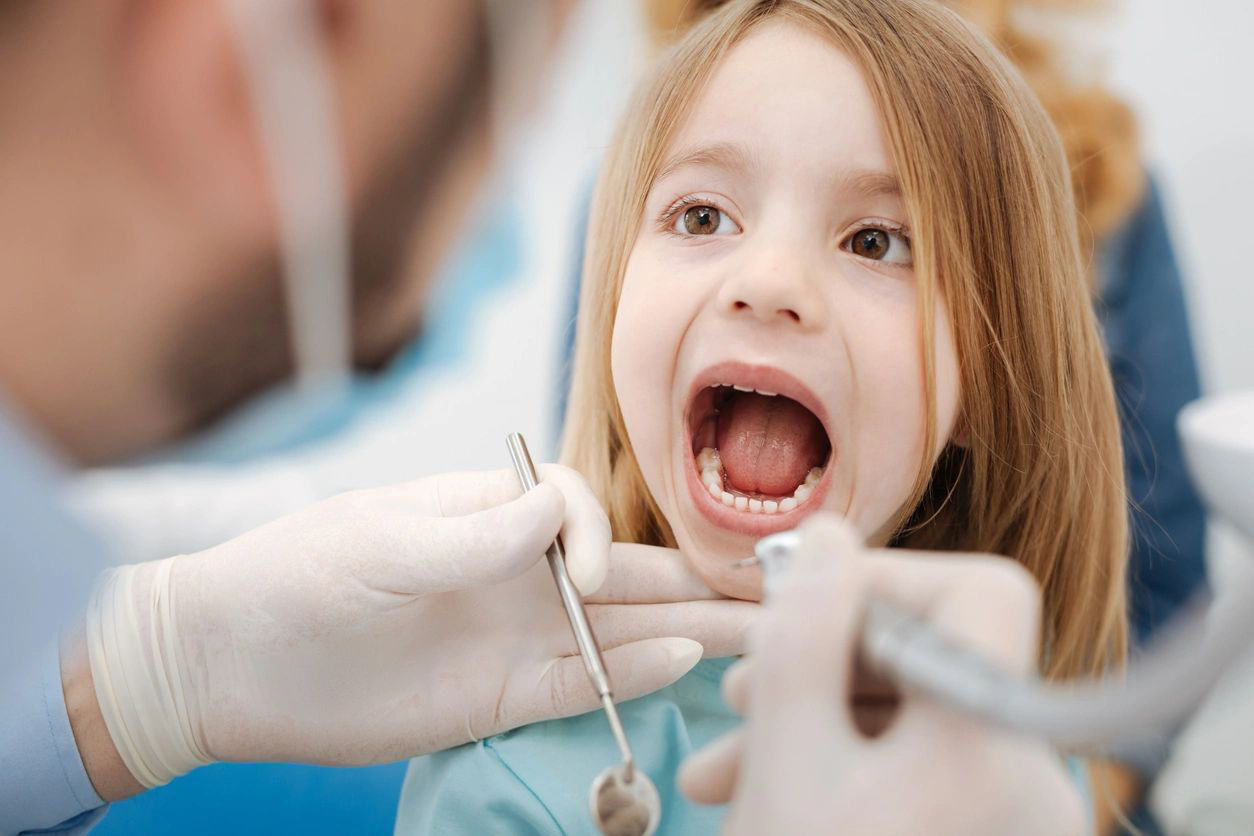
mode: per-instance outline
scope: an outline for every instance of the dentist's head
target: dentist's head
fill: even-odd
[[[24,0],[0,7],[0,250],[6,262],[0,289],[0,390],[71,456],[86,463],[132,454],[203,426],[243,400],[300,370],[305,381],[331,381],[350,367],[376,368],[419,328],[425,280],[447,246],[490,158],[490,129],[513,85],[500,84],[503,62],[545,40],[558,2],[468,3],[463,0],[227,0],[191,3],[108,0],[89,4]]]

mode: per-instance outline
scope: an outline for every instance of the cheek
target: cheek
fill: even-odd
[[[926,411],[923,358],[916,308],[912,305],[906,309],[883,311],[881,316],[863,316],[849,337],[857,383],[855,397],[851,512],[860,530],[880,540],[910,497],[921,466],[930,469],[931,462],[924,463]],[[953,432],[960,394],[956,351],[946,308],[939,302],[934,312],[935,332],[934,352],[936,379],[936,451],[940,450]]]
[[[659,480],[668,454],[672,412],[670,394],[678,344],[683,334],[682,306],[669,304],[661,277],[633,253],[627,267],[614,324],[611,347],[611,371],[615,391],[631,445],[651,491],[661,501]]]
[[[913,310],[880,323],[874,332],[865,335],[873,350],[866,364],[876,370],[861,377],[871,383],[877,391],[869,400],[878,406],[874,422],[884,427],[893,427],[899,448],[910,448],[912,478],[925,449],[924,434],[927,409],[923,351],[919,323]],[[939,300],[933,310],[934,336],[932,350],[934,364],[936,425],[935,447],[939,449],[952,436],[959,400],[959,376],[955,344],[946,306]]]

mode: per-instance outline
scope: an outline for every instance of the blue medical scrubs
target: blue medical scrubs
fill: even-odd
[[[56,496],[64,470],[53,454],[24,426],[0,397],[0,634],[0,807],[0,836],[48,828],[57,832],[84,833],[103,815],[102,802],[89,781],[72,734],[61,686],[57,633],[83,605],[93,577],[108,564],[103,546],[62,507]]]

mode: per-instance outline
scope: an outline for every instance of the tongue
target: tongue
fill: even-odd
[[[795,401],[781,396],[771,397],[750,393],[735,392],[720,408],[717,429],[717,447],[728,480],[735,489],[743,493],[757,493],[774,496],[789,496],[802,483],[811,468],[823,464],[827,454],[826,434],[814,414]]]

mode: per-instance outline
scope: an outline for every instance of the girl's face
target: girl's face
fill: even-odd
[[[730,51],[676,136],[647,199],[643,221],[628,262],[612,340],[612,375],[632,446],[646,481],[682,548],[712,588],[737,597],[760,598],[760,575],[731,567],[765,534],[795,526],[819,507],[843,513],[872,543],[883,544],[910,495],[925,451],[925,401],[919,306],[905,211],[875,105],[856,65],[830,43],[791,22],[767,22],[756,27]],[[952,433],[959,399],[956,354],[944,304],[938,302],[935,315],[938,443]]]

